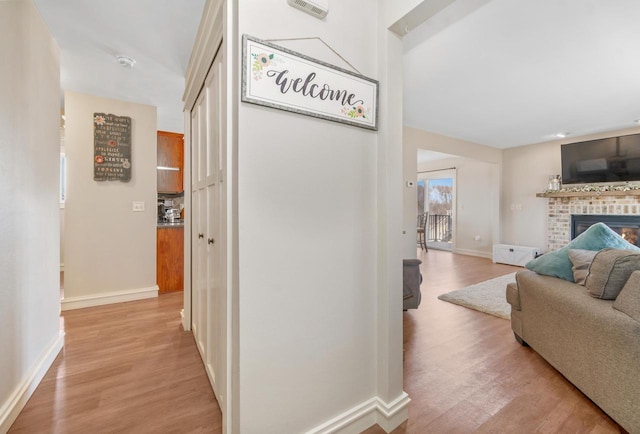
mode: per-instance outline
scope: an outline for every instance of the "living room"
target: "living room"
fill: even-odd
[[[425,149],[488,165],[484,174],[470,176],[469,183],[457,181],[458,200],[453,251],[490,258],[493,244],[502,243],[547,249],[547,200],[535,196],[547,188],[549,175],[561,174],[561,144],[639,133],[640,108],[635,100],[639,90],[636,78],[639,66],[633,45],[637,35],[632,17],[638,6],[631,2],[555,2],[537,3],[493,1],[489,2],[456,2],[404,36],[404,172],[406,181],[415,181],[415,171],[446,169],[456,166],[456,160],[441,160],[417,165],[416,149]],[[415,189],[404,188],[404,227],[415,225]],[[405,255],[412,254],[413,240],[407,236],[403,245]],[[480,208],[471,201],[479,195],[483,196]],[[465,178],[464,169],[458,169],[458,177]]]
[[[501,408],[504,390],[498,385],[484,384],[484,392],[466,396],[466,413],[457,404],[437,416],[438,401],[418,414],[435,419],[421,427],[426,433],[447,429],[444,419],[469,432],[624,432],[553,368],[525,361],[502,344],[509,327],[497,332],[488,322],[467,327],[484,330],[476,337],[482,345],[460,333],[456,323],[443,327],[426,316],[438,316],[441,321],[452,321],[449,316],[433,307],[442,286],[457,288],[477,282],[465,281],[468,268],[474,268],[474,274],[491,280],[491,265],[468,256],[491,258],[493,243],[535,247],[543,252],[565,245],[569,239],[556,240],[556,221],[548,218],[557,211],[541,193],[551,188],[548,177],[562,173],[561,145],[638,134],[640,109],[633,99],[639,88],[629,72],[638,70],[638,64],[627,45],[634,39],[627,30],[636,6],[628,2],[613,4],[591,2],[570,8],[567,2],[528,3],[489,2],[457,21],[437,16],[430,30],[423,26],[405,36],[405,83],[412,91],[405,91],[404,165],[406,181],[415,181],[412,173],[455,168],[458,176],[453,253],[467,254],[467,258],[438,251],[419,252],[424,276],[422,314],[409,312],[405,317],[405,332],[425,345],[410,344],[405,351],[410,362],[447,347],[455,356],[448,371],[439,360],[434,360],[435,370],[441,370],[433,379],[460,370],[460,381],[473,391],[483,376],[506,372],[516,365],[528,382],[508,375],[496,379],[524,389],[511,403]],[[579,214],[591,213],[591,208],[599,208],[605,214],[638,214],[636,206],[605,208],[600,199],[581,201]],[[414,225],[416,212],[415,189],[405,188],[404,226]],[[416,162],[417,149],[449,154],[452,158],[423,163]],[[458,365],[466,363],[466,356],[482,359],[474,368],[483,374],[469,379]],[[624,181],[566,186],[577,189],[628,188]],[[441,334],[458,336],[461,346],[474,346],[474,353],[458,349]],[[411,256],[415,248],[415,239],[405,240],[404,253]],[[446,391],[451,395],[465,398],[454,389]],[[423,83],[429,91],[419,90],[417,83]],[[496,412],[489,418],[485,412],[493,408]],[[584,196],[598,197],[597,192],[587,192]],[[408,385],[410,395],[420,394]],[[483,417],[490,421],[473,424]]]

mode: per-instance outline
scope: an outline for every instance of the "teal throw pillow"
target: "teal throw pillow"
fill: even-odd
[[[574,283],[574,277],[572,269],[572,263],[569,258],[568,251],[571,249],[577,249],[597,251],[608,248],[622,249],[640,251],[638,247],[629,243],[613,230],[603,223],[596,223],[589,228],[573,240],[566,246],[558,250],[543,255],[528,262],[525,267],[539,274],[547,275],[561,278]]]

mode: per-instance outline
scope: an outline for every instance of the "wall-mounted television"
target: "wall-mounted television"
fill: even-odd
[[[628,135],[561,145],[562,184],[574,184],[640,181],[640,134]]]

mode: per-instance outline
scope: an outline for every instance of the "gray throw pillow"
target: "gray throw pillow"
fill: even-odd
[[[637,251],[616,249],[604,249],[597,253],[594,258],[589,269],[589,273],[586,279],[585,286],[591,296],[602,299],[613,300],[617,297],[633,271],[640,270],[640,255]]]
[[[626,314],[637,321],[640,321],[640,271],[634,271],[631,275],[616,299],[615,299],[612,307]]]
[[[584,286],[587,276],[589,272],[589,268],[595,256],[598,252],[597,251],[578,249],[568,249],[568,255],[570,260],[573,265],[572,268],[575,283],[579,284]]]

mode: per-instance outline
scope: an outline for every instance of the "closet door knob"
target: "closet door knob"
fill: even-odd
[[[215,242],[216,241],[212,238],[208,238],[208,244],[214,244]]]
[[[198,235],[199,240],[200,239],[204,238],[204,234],[200,233]]]

